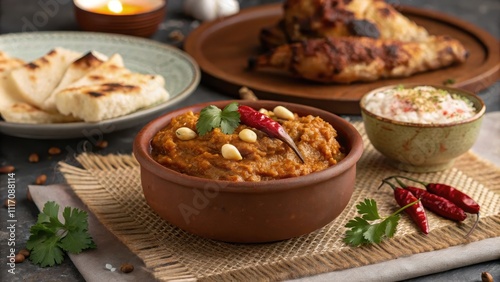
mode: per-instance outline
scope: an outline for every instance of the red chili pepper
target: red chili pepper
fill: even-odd
[[[417,203],[405,209],[405,211],[424,234],[429,234],[429,225],[425,210],[422,204],[411,192],[400,187],[397,187],[393,184],[389,182],[384,179],[383,183],[390,185],[394,192],[394,196],[399,206],[403,207],[413,202],[418,201]]]
[[[240,114],[240,121],[244,124],[262,131],[271,137],[277,138],[283,142],[291,148],[300,159],[303,162],[305,162],[304,158],[296,146],[292,139],[280,124],[276,121],[270,118],[264,114],[259,112],[248,106],[242,105],[238,105],[238,111]]]
[[[457,221],[462,221],[466,219],[467,215],[464,210],[459,207],[452,202],[441,196],[427,192],[426,190],[411,186],[408,186],[403,183],[397,178],[395,178],[399,185],[403,188],[409,191],[416,197],[420,199],[424,207],[429,210],[445,218]]]
[[[466,212],[474,214],[478,214],[480,210],[479,204],[470,197],[464,193],[448,185],[436,183],[429,183],[424,185],[429,192],[443,197],[453,202],[460,207]]]
[[[438,195],[449,200],[462,209],[466,212],[474,214],[478,214],[480,210],[479,204],[470,197],[464,193],[450,186],[445,184],[435,183],[430,183],[424,182],[419,180],[404,176],[393,176],[392,178],[402,178],[406,179],[422,184],[426,188],[428,192]]]
[[[442,197],[450,201],[460,208],[465,212],[476,214],[478,215],[474,224],[466,236],[467,237],[470,235],[477,225],[479,221],[480,215],[480,205],[469,196],[462,192],[450,186],[445,184],[435,183],[429,183],[418,180],[410,177],[402,176],[391,176],[383,180],[386,181],[391,178],[402,178],[410,180],[425,186],[428,192]]]

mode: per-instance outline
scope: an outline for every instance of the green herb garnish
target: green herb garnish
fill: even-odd
[[[95,248],[96,246],[92,238],[88,232],[88,213],[79,209],[67,207],[63,210],[64,223],[61,223],[58,218],[59,205],[52,201],[44,205],[42,213],[39,213],[37,223],[30,228],[30,236],[27,242],[27,247],[31,252],[29,257],[32,262],[43,267],[59,264],[64,260],[64,252],[74,253],[76,254],[88,248]]]
[[[232,134],[238,126],[240,122],[240,115],[238,111],[238,104],[235,102],[229,104],[222,110],[217,107],[213,105],[208,106],[202,109],[198,120],[196,126],[197,131],[200,136],[204,135],[209,132],[215,128],[220,128],[224,134]]]
[[[357,246],[362,244],[379,243],[385,238],[391,238],[395,233],[400,217],[399,213],[408,207],[419,201],[417,201],[403,207],[387,217],[381,217],[378,212],[376,201],[372,199],[365,199],[364,202],[360,202],[356,207],[358,212],[361,216],[350,220],[344,227],[351,228],[345,232],[344,242],[353,246]]]
[[[455,79],[448,78],[450,79],[445,79],[447,80],[443,81],[443,85],[450,85],[455,84]]]

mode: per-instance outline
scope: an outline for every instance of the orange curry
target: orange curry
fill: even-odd
[[[151,141],[153,158],[163,166],[188,175],[218,180],[241,181],[262,181],[294,177],[309,174],[313,172],[323,170],[338,163],[345,156],[337,139],[337,132],[331,125],[319,117],[307,116],[299,117],[295,114],[296,118],[292,120],[278,120],[293,140],[305,158],[305,163],[302,163],[295,153],[280,140],[268,137],[264,132],[240,124],[232,134],[223,134],[218,127],[202,136],[198,136],[190,140],[181,140],[176,137],[176,130],[181,127],[188,127],[195,131],[199,114],[188,112],[172,119],[168,126],[158,132]],[[221,147],[228,143],[234,145],[242,156],[242,160],[232,160],[223,158],[221,154]],[[253,130],[257,135],[257,140],[253,143],[246,142],[240,139],[237,133],[246,128]]]

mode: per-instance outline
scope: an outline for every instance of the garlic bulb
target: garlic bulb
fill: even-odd
[[[217,18],[231,15],[239,12],[239,2],[236,0],[184,0],[184,12],[188,15],[193,17],[201,21],[208,21],[213,20]]]

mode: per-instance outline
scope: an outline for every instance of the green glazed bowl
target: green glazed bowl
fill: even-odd
[[[367,136],[376,150],[386,157],[393,166],[401,170],[420,173],[444,170],[452,166],[454,159],[468,151],[474,144],[478,136],[485,110],[484,102],[477,96],[464,90],[442,86],[418,84],[404,84],[403,88],[411,88],[419,86],[430,86],[463,96],[471,101],[476,109],[476,113],[473,117],[457,122],[442,124],[422,124],[397,121],[382,117],[368,111],[365,107],[367,96],[372,93],[386,90],[402,85],[391,85],[375,89],[363,96],[360,102],[361,112]]]

